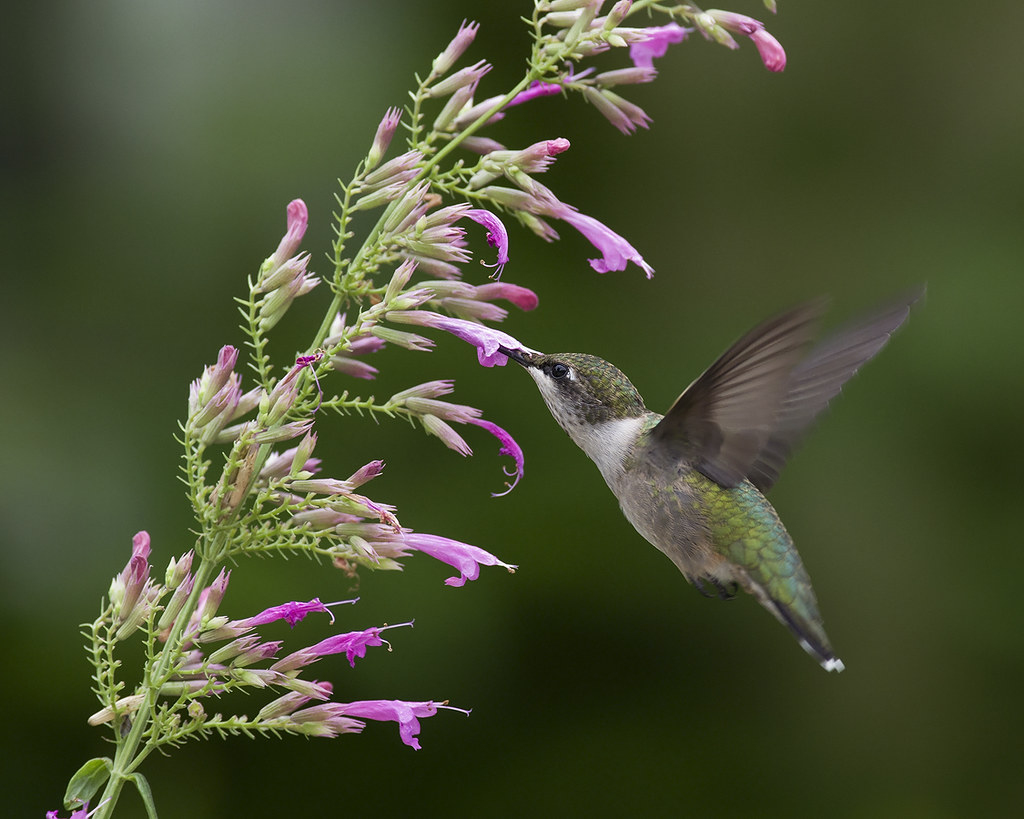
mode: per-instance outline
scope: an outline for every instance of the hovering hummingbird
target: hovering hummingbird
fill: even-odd
[[[791,538],[764,493],[773,485],[789,454],[815,418],[854,373],[883,347],[893,332],[903,323],[920,292],[848,325],[808,351],[825,302],[821,299],[795,308],[761,324],[738,340],[683,392],[664,416],[647,410],[639,392],[622,372],[601,358],[581,353],[540,354],[499,347],[532,375],[550,412],[573,441],[595,462],[626,517],[639,533],[674,562],[689,582],[705,595],[730,599],[742,587],[789,629],[804,649],[828,671],[844,670],[825,633],[810,579]]]

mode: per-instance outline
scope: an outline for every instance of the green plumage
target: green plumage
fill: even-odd
[[[697,471],[688,476],[704,506],[714,550],[746,573],[752,583],[744,584],[747,591],[760,596],[755,589],[761,590],[771,604],[766,606],[799,637],[805,639],[821,652],[831,653],[831,646],[822,626],[822,620],[810,578],[790,536],[772,505],[753,485],[746,481],[734,488],[723,488]]]

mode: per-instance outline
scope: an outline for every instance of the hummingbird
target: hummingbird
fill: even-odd
[[[535,382],[554,419],[597,466],[627,518],[641,536],[667,556],[703,595],[730,599],[742,588],[787,627],[805,650],[828,672],[845,669],[827,637],[809,576],[787,530],[765,494],[774,484],[787,458],[817,416],[859,368],[881,350],[923,291],[918,292],[850,323],[815,346],[811,346],[826,301],[807,302],[760,324],[733,344],[680,395],[664,416],[647,409],[638,390],[618,368],[596,356],[580,353],[543,354],[502,347],[498,350],[524,367]]]

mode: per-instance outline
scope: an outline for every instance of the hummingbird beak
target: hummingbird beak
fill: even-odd
[[[522,366],[529,367],[531,363],[529,354],[527,354],[520,350],[513,350],[500,345],[497,350]]]

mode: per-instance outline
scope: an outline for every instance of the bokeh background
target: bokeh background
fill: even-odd
[[[831,294],[837,322],[924,281],[929,295],[891,346],[854,381],[789,465],[772,496],[810,568],[845,674],[826,675],[751,598],[728,604],[703,599],[626,524],[595,469],[554,424],[522,371],[477,368],[472,349],[446,336],[431,355],[382,352],[378,383],[332,384],[382,396],[421,380],[455,376],[460,399],[511,431],[526,450],[526,478],[509,497],[491,499],[502,480],[494,442],[481,432],[465,461],[406,424],[323,418],[320,439],[327,473],[343,476],[374,456],[390,464],[370,494],[396,504],[406,525],[481,545],[521,568],[514,576],[493,568],[461,590],[444,586],[445,567],[418,556],[399,574],[363,574],[358,606],[340,611],[345,628],[417,619],[350,671],[343,657],[322,661],[318,671],[346,698],[447,699],[474,712],[425,719],[418,753],[400,743],[393,723],[329,741],[231,739],[190,745],[144,766],[163,816],[416,816],[607,815],[941,817],[1012,815],[1023,800],[1021,538],[1024,79],[1019,40],[1024,8],[1006,0],[965,12],[962,3],[784,2],[769,26],[789,52],[785,74],[768,74],[748,41],[733,53],[697,38],[670,51],[655,85],[626,91],[653,116],[653,128],[625,138],[580,100],[544,99],[518,110],[490,133],[513,147],[560,135],[573,142],[544,182],[630,239],[659,272],[650,283],[634,268],[600,277],[585,263],[591,248],[570,229],[551,246],[514,227],[507,278],[539,292],[540,310],[510,316],[505,328],[539,350],[586,350],[616,362],[661,410],[732,340],[766,315],[818,294]],[[137,529],[151,532],[157,565],[191,546],[174,436],[189,382],[225,343],[241,343],[232,298],[281,237],[286,202],[302,196],[312,212],[306,246],[318,260],[329,245],[334,179],[352,172],[386,107],[397,103],[466,16],[484,24],[469,57],[496,63],[481,91],[495,94],[517,78],[527,51],[524,2],[131,2],[27,4],[4,24],[2,56],[2,462],[0,490],[4,814],[35,817],[58,805],[69,774],[107,746],[85,719],[95,708],[77,625],[92,618]],[[284,600],[351,596],[351,582],[331,569],[300,560],[243,564],[223,608],[240,617]],[[290,313],[276,340],[280,362],[305,345],[324,292]],[[288,637],[297,648],[329,633],[312,617]],[[769,19],[759,4],[739,0],[731,8]],[[121,815],[141,815],[139,800],[126,794]],[[257,711],[256,699],[221,708]]]

